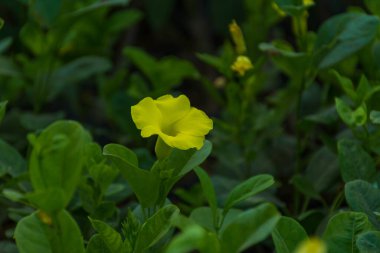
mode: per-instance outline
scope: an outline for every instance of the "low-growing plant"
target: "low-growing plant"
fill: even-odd
[[[171,16],[182,15],[176,9],[193,10],[196,2],[165,0],[160,5],[150,0],[133,3],[125,0],[35,1],[4,2],[5,9],[21,14],[12,20],[7,15],[0,20],[0,29],[11,35],[0,40],[0,253],[131,253],[156,252],[177,253],[194,252],[211,253],[266,252],[289,253],[359,253],[380,252],[380,193],[379,186],[380,122],[379,83],[380,71],[379,52],[380,5],[375,0],[367,0],[319,23],[314,21],[316,14],[312,11],[325,3],[311,0],[267,0],[221,1],[219,5],[210,0],[204,5],[216,13],[229,4],[245,13],[231,18],[229,26],[214,13],[210,19],[229,34],[217,51],[193,53],[197,60],[164,55],[130,42],[139,26],[154,33],[166,32],[163,27],[182,27],[182,22],[169,25]],[[18,28],[7,27],[8,22],[20,23]],[[190,104],[198,104],[201,110]]]

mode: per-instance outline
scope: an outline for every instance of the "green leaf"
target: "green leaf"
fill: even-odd
[[[370,232],[365,232],[359,235],[358,236],[356,243],[356,245],[361,253],[376,253],[380,252],[380,232],[378,231],[368,231]]]
[[[126,29],[127,29],[132,26],[138,22],[143,18],[143,12],[137,9],[126,9],[128,10],[119,11],[110,16],[108,22],[107,20],[108,25],[107,26],[110,31],[115,33],[119,33]]]
[[[83,163],[85,159],[84,155],[86,146],[92,140],[87,131],[85,131],[81,125],[73,121],[57,121],[45,129],[41,134],[32,141],[33,149],[30,156],[29,171],[31,182],[35,192],[43,192],[58,188],[62,189],[65,195],[63,206],[67,205],[76,189],[80,179],[82,171]]]
[[[315,190],[319,193],[326,189],[329,189],[329,186],[331,186],[339,176],[339,172],[338,159],[336,154],[331,151],[327,147],[323,147],[315,153],[311,159],[305,173],[305,175],[312,184]]]
[[[103,237],[99,234],[95,234],[95,235],[91,237],[87,245],[86,252],[87,253],[113,253],[108,247],[107,245],[102,238]]]
[[[75,11],[69,14],[73,16],[82,15],[95,10],[102,8],[116,6],[120,6],[127,5],[129,2],[129,0],[99,0],[87,6]]]
[[[206,140],[205,140],[204,144],[201,149],[196,151],[190,158],[185,165],[181,170],[179,174],[182,175],[184,175],[191,171],[193,169],[202,164],[207,158],[210,154],[212,150],[212,144],[210,141]]]
[[[362,126],[366,124],[367,122],[367,109],[365,104],[364,103],[356,109],[353,113],[352,115],[354,120],[354,125],[357,126]]]
[[[364,2],[366,6],[370,11],[371,12],[376,15],[379,16],[380,16],[380,2],[376,0],[364,0]]]
[[[363,213],[351,212],[343,212],[336,215],[331,218],[323,235],[323,238],[327,245],[329,252],[340,253],[360,253],[356,246],[357,236],[362,233],[372,229],[372,227],[368,220],[367,216]]]
[[[4,25],[4,21],[1,17],[0,20],[0,30]]]
[[[370,119],[373,124],[380,124],[380,111],[371,111],[370,114]]]
[[[171,222],[172,218],[179,214],[179,210],[176,206],[172,205],[168,205],[158,210],[153,216],[146,220],[146,221],[142,226],[135,245],[135,252],[141,252],[157,243],[169,230],[172,226]]]
[[[278,222],[276,226],[272,232],[272,237],[275,245],[276,253],[291,253],[295,252],[296,248],[300,243],[308,238],[307,234],[303,227],[295,220],[289,217],[282,216]]]
[[[49,240],[46,234],[45,226],[40,220],[37,216],[37,213],[34,213],[20,220],[17,224],[14,235],[18,249],[20,253],[37,253],[41,252],[48,253],[53,253],[53,249],[52,251]]]
[[[214,187],[209,177],[205,171],[201,168],[199,167],[195,169],[195,173],[196,173],[200,181],[202,188],[204,194],[207,200],[212,211],[213,221],[214,219],[214,224],[216,225],[218,221],[217,216],[217,201],[215,192]]]
[[[0,41],[0,54],[2,54],[8,50],[11,45],[12,45],[13,39],[12,37],[7,37],[1,40]]]
[[[25,197],[32,205],[48,213],[51,213],[59,211],[65,208],[65,194],[62,188],[50,188],[43,191],[37,191],[30,193],[26,194]]]
[[[141,49],[134,47],[128,47],[124,48],[123,53],[128,59],[129,60],[139,68],[142,73],[152,81],[154,78],[154,68],[155,70],[157,64],[156,59],[151,56]]]
[[[120,171],[122,175],[126,178],[133,191],[136,195],[140,203],[144,207],[150,207],[154,205],[156,201],[158,196],[158,192],[159,178],[157,174],[138,168],[138,164],[136,155],[132,151],[125,147],[121,145],[115,144],[109,144],[104,147],[103,152],[104,155],[107,156]]]
[[[236,186],[229,194],[226,201],[224,208],[224,214],[228,212],[228,210],[238,203],[263,191],[268,188],[274,184],[274,180],[272,176],[265,174],[261,174],[263,175],[259,175],[252,177]]]
[[[295,52],[293,48],[289,42],[282,40],[276,40],[269,43],[260,43],[259,47],[261,51],[266,52],[271,58],[277,67],[279,68],[289,76],[296,79],[300,78],[301,73],[300,72],[309,66],[310,58],[307,54],[299,52]]]
[[[380,230],[380,222],[377,217],[376,212],[380,212],[380,190],[374,187],[370,184],[362,180],[353,180],[355,181],[348,182],[345,186],[345,194],[347,202],[352,209],[354,211],[366,213],[368,216],[370,221]]]
[[[343,122],[349,126],[352,126],[354,123],[353,112],[351,108],[342,100],[338,98],[335,98],[335,101],[336,109],[340,117],[343,121]]]
[[[203,226],[202,227],[211,231],[215,231],[217,223],[215,223],[215,218],[213,211],[210,207],[199,207],[194,209],[193,209],[190,215],[190,219],[191,219],[199,225]]]
[[[6,106],[8,102],[9,101],[3,101],[5,102],[1,102],[0,105],[0,123],[1,123],[5,115],[6,110]]]
[[[10,200],[14,202],[20,202],[24,200],[24,194],[18,191],[14,191],[16,190],[6,188],[2,191],[2,195]]]
[[[157,60],[148,54],[144,51],[138,48],[132,47],[126,47],[123,52],[133,64],[137,66],[143,74],[147,77],[154,87],[152,96],[158,96],[162,94],[167,92],[172,88],[181,84],[182,81],[186,78],[191,78],[195,79],[199,77],[199,74],[196,68],[189,62],[185,60],[180,59],[176,57],[167,57]]]
[[[0,139],[0,176],[7,174],[11,175],[12,177],[16,177],[26,172],[27,168],[27,166],[26,162],[23,157],[19,154],[17,150],[10,145],[4,141]]]
[[[92,76],[96,74],[104,73],[111,68],[111,64],[109,60],[103,57],[95,56],[83,56],[85,57],[80,57],[62,66],[53,72],[51,79],[55,81],[52,82],[52,86],[49,91],[48,100],[50,101],[54,99],[61,92],[69,87],[68,85],[72,85]]]
[[[55,121],[63,119],[65,116],[63,112],[49,113],[39,113],[25,112],[20,115],[20,124],[26,129],[31,132],[37,131],[38,132],[43,129],[47,127]]]
[[[358,100],[358,102],[362,103],[366,101],[368,97],[368,96],[371,92],[372,89],[370,84],[367,78],[363,75],[362,76],[359,83],[357,90]]]
[[[99,234],[102,240],[105,244],[109,252],[114,253],[120,252],[121,253],[127,253],[128,251],[123,246],[123,242],[120,234],[107,224],[99,220],[97,220],[89,218],[93,227]]]
[[[347,182],[357,179],[362,179],[366,181],[373,181],[376,173],[376,165],[374,161],[370,155],[362,148],[360,144],[352,140],[347,139],[343,139],[338,142],[338,146],[339,162],[341,174],[344,181]]]
[[[353,101],[356,101],[358,96],[356,93],[354,86],[351,80],[348,78],[340,75],[337,71],[334,70],[330,71],[334,74],[339,83],[346,95],[350,97]]]
[[[344,101],[338,98],[335,98],[336,109],[341,119],[349,126],[363,126],[367,121],[367,109],[365,104],[364,103],[358,107],[358,108],[353,111]]]
[[[30,3],[30,7],[31,13],[34,17],[36,21],[40,22],[41,24],[45,26],[49,26],[53,25],[59,14],[61,5],[61,0],[46,1],[44,0],[35,0],[33,1],[29,1]]]
[[[317,191],[314,187],[313,183],[306,177],[302,175],[298,174],[297,174],[293,176],[290,182],[302,193],[306,196],[312,198],[317,199],[321,199],[321,197]]]
[[[307,8],[307,6],[303,5],[303,3],[302,1],[294,0],[275,0],[275,2],[281,9],[282,10],[289,15],[294,16],[300,16]]]
[[[220,241],[215,233],[210,233],[204,229],[194,224],[185,228],[184,231],[173,238],[164,253],[186,253],[193,252],[197,250],[202,253],[221,253],[220,246]]]
[[[315,48],[319,50],[315,54],[319,55],[318,68],[323,69],[327,68],[345,59],[358,51],[370,43],[376,36],[379,25],[379,20],[377,17],[359,13],[345,13],[333,17],[325,22],[320,28],[318,32]]]
[[[18,249],[22,253],[64,253],[68,252],[73,253],[84,253],[84,245],[79,227],[67,211],[63,210],[57,214],[56,218],[53,218],[51,226],[42,222],[38,216],[38,213],[36,212],[20,220],[16,227],[14,235]]]
[[[89,170],[89,174],[92,178],[100,187],[101,193],[104,194],[110,185],[119,173],[117,169],[106,164],[97,164],[95,165],[90,167]]]
[[[272,231],[281,217],[276,208],[271,204],[263,204],[257,207],[246,211],[235,217],[222,233],[221,238],[223,252],[230,253],[240,252],[261,241],[265,239]]]
[[[196,55],[198,59],[211,66],[221,73],[222,74],[226,74],[228,69],[226,65],[222,59],[213,55],[208,54],[204,53],[197,53]]]

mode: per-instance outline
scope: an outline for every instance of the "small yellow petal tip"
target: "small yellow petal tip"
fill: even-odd
[[[234,63],[231,65],[231,69],[236,72],[241,76],[244,76],[247,71],[254,68],[249,58],[245,56],[238,56]]]
[[[239,26],[235,20],[234,20],[230,23],[229,27],[229,31],[232,39],[235,45],[236,52],[239,54],[245,54],[246,52],[246,47],[244,37],[240,27]]]
[[[327,253],[327,247],[325,243],[320,239],[315,237],[313,237],[302,242],[297,248],[295,252],[296,253]]]
[[[303,0],[303,5],[306,6],[310,6],[315,4],[314,1],[315,0]]]

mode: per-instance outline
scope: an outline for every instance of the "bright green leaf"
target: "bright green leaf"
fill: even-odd
[[[347,202],[352,209],[354,211],[366,213],[368,215],[369,219],[376,227],[380,229],[380,222],[376,216],[375,212],[380,212],[380,190],[374,187],[369,183],[362,180],[353,180],[355,181],[348,182],[345,186],[345,194]]]
[[[83,155],[87,144],[91,142],[91,138],[87,131],[85,131],[81,125],[73,121],[57,121],[45,129],[36,139],[32,141],[33,149],[30,158],[29,169],[31,182],[35,192],[43,192],[46,190],[60,188],[64,191],[65,196],[63,205],[66,206],[69,202],[79,182],[81,176],[84,159]]]
[[[135,245],[135,252],[141,252],[146,249],[152,246],[160,240],[169,230],[172,226],[171,222],[172,218],[179,214],[179,210],[176,206],[172,205],[168,205],[160,209],[142,225]]]
[[[199,167],[195,169],[195,171],[200,181],[202,188],[204,194],[207,200],[212,211],[213,221],[214,219],[214,224],[217,224],[218,220],[217,215],[217,201],[215,192],[214,187],[209,177],[205,171],[201,168]]]
[[[359,235],[358,236],[356,243],[356,245],[361,253],[376,253],[380,252],[380,232],[378,231],[368,231],[370,232],[366,232]]]
[[[114,253],[118,252],[123,253],[128,253],[127,249],[124,249],[123,244],[123,242],[121,238],[121,235],[110,226],[107,224],[99,220],[92,219],[90,218],[91,223],[94,228],[98,233],[105,244],[109,252]]]
[[[337,15],[326,21],[320,28],[318,32],[315,48],[319,50],[315,53],[320,57],[318,66],[321,70],[327,68],[345,59],[358,51],[370,43],[376,36],[380,21],[377,17],[368,15],[361,13],[347,13],[343,14]]]
[[[343,121],[343,122],[349,126],[351,126],[353,125],[355,121],[353,117],[353,112],[351,108],[342,100],[338,98],[335,98],[335,101],[336,109],[340,117]]]
[[[27,166],[26,162],[16,149],[4,141],[0,139],[0,176],[4,174],[9,174],[14,177],[16,177],[26,172],[27,168]]]
[[[264,175],[259,175],[252,177],[236,186],[230,193],[227,198],[224,209],[224,214],[228,212],[228,210],[238,203],[263,191],[268,188],[274,184],[274,180],[272,176],[271,175],[263,174]]]
[[[85,14],[92,11],[102,8],[116,6],[123,6],[128,4],[129,2],[129,0],[107,0],[101,1],[103,0],[99,0],[95,2],[74,12],[70,13],[70,15],[75,16]]]
[[[62,188],[50,188],[43,191],[37,191],[26,194],[25,197],[32,205],[48,213],[51,213],[59,211],[65,208],[65,194]]]
[[[100,234],[95,234],[95,235],[91,237],[87,245],[86,252],[87,253],[113,253],[108,247],[107,245]]]
[[[170,243],[164,253],[188,253],[193,252],[197,250],[201,253],[221,253],[220,247],[220,243],[216,234],[215,233],[211,233],[197,225],[193,224],[185,228],[185,230],[181,233],[174,237]]]
[[[334,74],[339,83],[346,95],[350,97],[353,101],[356,101],[358,95],[357,95],[353,84],[351,80],[348,78],[340,75],[337,71],[334,70],[330,71]]]
[[[75,253],[84,253],[84,244],[80,230],[77,224],[67,211],[63,210],[56,215],[56,218],[52,218],[52,224],[51,226],[44,223],[39,219],[37,211],[34,213],[24,218],[18,223],[14,234],[17,246],[20,252],[21,253],[68,253],[66,252]]]
[[[140,204],[145,207],[153,206],[157,199],[158,195],[158,189],[159,179],[157,174],[138,168],[138,164],[136,155],[132,151],[125,147],[121,145],[115,144],[107,144],[103,150],[103,154],[108,157],[119,170],[126,179],[139,200]]]
[[[225,229],[221,236],[222,248],[223,252],[227,253],[231,253],[240,252],[261,241],[265,239],[272,231],[281,217],[277,210],[273,205],[269,204],[262,204],[262,205],[246,211],[235,217],[231,222]]]
[[[374,180],[374,176],[376,172],[376,166],[374,161],[370,155],[362,148],[360,144],[355,141],[347,139],[343,139],[338,142],[338,149],[340,169],[343,180],[347,182],[357,179],[362,179],[368,181]]]
[[[362,233],[372,229],[372,227],[368,220],[367,216],[363,213],[351,212],[343,212],[339,213],[331,218],[323,235],[323,238],[327,245],[329,252],[340,253],[360,253],[356,246],[357,236]]]
[[[303,241],[309,237],[303,227],[295,220],[289,217],[282,216],[278,222],[276,226],[272,232],[272,237],[275,245],[276,253],[294,253],[298,245]]]

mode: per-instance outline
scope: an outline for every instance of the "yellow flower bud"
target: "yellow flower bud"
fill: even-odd
[[[317,238],[311,238],[302,242],[298,247],[295,252],[296,253],[327,253],[327,248],[324,242],[321,240]]]
[[[190,106],[190,100],[184,95],[174,97],[170,95],[164,95],[155,100],[150,97],[145,98],[136,105],[132,106],[131,109],[132,118],[137,128],[141,130],[141,136],[145,138],[149,137],[153,135],[158,135],[161,140],[167,145],[173,148],[177,148],[182,150],[186,150],[192,148],[200,149],[204,145],[205,136],[213,127],[213,121],[202,111]]]
[[[244,76],[245,72],[253,68],[253,66],[249,58],[245,56],[238,56],[234,63],[231,65],[231,69],[236,72],[241,76]]]
[[[244,37],[242,31],[234,19],[230,24],[229,26],[229,30],[233,41],[235,45],[236,52],[239,54],[244,54],[246,51],[246,47]]]
[[[305,6],[315,5],[314,4],[314,0],[303,0],[304,7]]]

